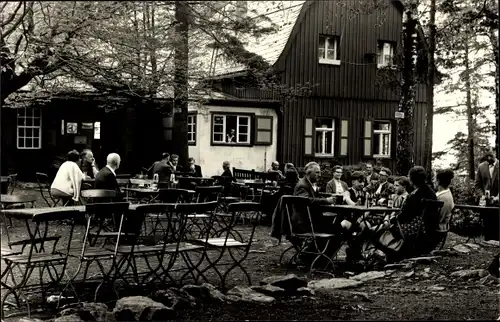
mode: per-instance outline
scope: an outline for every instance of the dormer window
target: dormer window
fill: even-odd
[[[340,65],[340,37],[336,36],[330,36],[320,35],[319,38],[318,56],[320,64],[325,64]]]
[[[395,44],[390,42],[383,41],[379,41],[378,43],[377,50],[377,67],[380,68],[393,66],[394,57],[395,49]]]

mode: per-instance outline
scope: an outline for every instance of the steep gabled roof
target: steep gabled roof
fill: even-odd
[[[270,1],[266,2],[258,1],[248,1],[248,7],[249,11],[253,9],[257,12],[255,16],[266,16],[271,21],[265,25],[272,23],[277,27],[277,32],[258,38],[247,39],[248,43],[245,47],[248,51],[256,53],[262,56],[271,66],[277,61],[284,49],[289,39],[293,29],[298,19],[300,13],[306,1]],[[213,76],[217,76],[236,73],[246,70],[245,66],[241,64],[227,62],[220,55],[215,62],[215,71]]]

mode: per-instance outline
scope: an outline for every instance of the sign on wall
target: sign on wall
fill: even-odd
[[[77,123],[69,122],[67,122],[66,125],[66,133],[71,134],[77,134],[78,130],[78,126]]]

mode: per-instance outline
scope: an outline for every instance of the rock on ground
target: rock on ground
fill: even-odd
[[[255,291],[262,294],[273,297],[283,297],[287,295],[289,295],[286,291],[286,290],[280,287],[275,286],[268,284],[264,284],[266,285],[255,286],[251,286],[250,288]]]
[[[313,280],[308,283],[308,288],[312,290],[327,289],[338,289],[351,288],[355,287],[360,286],[363,282],[345,278],[334,278],[330,279]]]
[[[262,294],[249,287],[236,286],[227,293],[228,296],[231,296],[229,300],[236,301],[240,301],[257,303],[266,304],[274,302],[276,298]]]
[[[172,309],[167,307],[163,304],[146,297],[140,296],[134,296],[122,298],[117,301],[113,312],[117,321],[154,321],[167,320],[171,318],[173,313]]]
[[[220,302],[225,302],[227,297],[223,294],[212,285],[207,283],[200,285],[187,285],[183,286],[180,290],[185,292],[192,296],[196,299],[201,301]]]
[[[474,278],[478,277],[481,278],[486,276],[489,274],[487,270],[483,269],[472,269],[468,270],[461,270],[450,273],[450,277],[467,278]]]
[[[177,289],[177,288],[172,287],[165,290],[160,290],[155,293],[152,299],[163,304],[168,307],[172,308],[173,310],[189,308],[192,308],[196,306],[196,299],[184,290]]]
[[[88,321],[105,321],[109,322],[114,320],[113,316],[108,311],[108,306],[103,303],[83,302],[78,306],[65,309],[59,312],[59,316],[64,317],[62,316],[67,316],[78,315],[81,320]]]
[[[267,284],[284,289],[287,292],[293,292],[302,287],[307,287],[307,280],[298,276],[294,274],[289,274],[284,276],[271,276],[264,279],[260,283],[262,286]]]
[[[458,245],[453,246],[453,250],[458,252],[461,253],[466,254],[470,253],[471,249],[461,244],[460,244]]]
[[[385,272],[381,271],[371,271],[367,272],[364,272],[360,274],[354,276],[350,278],[354,280],[363,282],[372,280],[384,277],[386,274]]]

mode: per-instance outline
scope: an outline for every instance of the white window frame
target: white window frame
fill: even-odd
[[[394,61],[395,46],[392,42],[379,41],[377,45],[377,68],[389,67],[393,67],[394,65],[393,61]]]
[[[332,126],[327,128],[323,127],[318,128],[318,127],[315,128],[315,132],[314,137],[316,141],[315,142],[314,150],[315,154],[313,154],[317,157],[331,157],[335,155],[335,119],[323,118],[318,118],[321,119],[326,119],[331,120],[332,124]],[[332,153],[327,153],[325,152],[326,148],[326,137],[327,133],[332,133],[331,148]],[[319,152],[316,151],[317,143],[317,134],[318,132],[322,132],[321,138],[323,142],[323,151]]]
[[[93,139],[98,140],[102,139],[101,138],[101,122],[99,121],[95,121],[93,125]]]
[[[388,152],[387,154],[374,154],[373,157],[380,158],[390,158],[391,156],[392,134],[392,125],[390,121],[378,120],[377,122],[377,120],[373,122],[373,137],[378,136],[379,136],[378,142],[379,146],[378,147],[378,152],[383,151],[383,142],[382,138],[384,135],[388,135],[389,139]],[[376,123],[381,123],[388,124],[390,129],[386,130],[375,129],[376,127]],[[375,151],[375,144],[373,147],[373,151]],[[373,139],[373,142],[375,142],[375,139]]]
[[[41,145],[42,139],[42,110],[38,108],[33,108],[32,115],[29,117],[26,116],[27,110],[32,108],[24,108],[24,116],[19,116],[19,108],[17,112],[16,125],[16,145],[17,149],[41,149],[42,143]],[[26,139],[38,139],[38,146],[26,147]],[[39,134],[37,137],[33,136],[29,137],[26,136],[26,129],[32,129],[32,134],[36,128]],[[32,118],[32,126],[25,125],[28,118]],[[20,137],[19,133],[21,128],[25,130],[25,136]],[[23,137],[23,146],[19,146],[19,139]],[[33,116],[35,110],[39,111],[39,117]],[[35,119],[39,119],[39,125],[33,125]],[[24,125],[20,125],[20,120],[24,120]]]
[[[339,43],[339,37],[333,36],[328,36],[320,35],[318,39],[325,38],[325,46],[323,49],[324,51],[323,58],[319,58],[319,63],[322,64],[340,65],[341,61],[337,55]],[[328,52],[328,44],[333,41],[333,50],[335,55],[334,59],[328,59],[327,50]],[[318,44],[318,50],[319,48],[319,42]]]
[[[212,123],[212,142],[215,144],[229,144],[227,145],[236,144],[250,144],[251,130],[251,116],[245,115],[234,115],[214,114],[212,120],[215,120],[216,117],[223,117],[223,133],[214,131],[215,122]],[[226,124],[226,117],[237,116],[236,133],[236,142],[226,142],[227,137]],[[243,118],[247,119],[247,140],[243,142],[239,140],[240,128],[240,120]],[[223,134],[223,141],[215,141],[215,134]]]
[[[196,114],[189,114],[187,120],[188,129],[187,131],[188,133],[188,143],[193,144],[197,143],[196,142],[196,125],[197,127],[196,120]],[[191,141],[189,138],[190,138],[190,134],[191,135],[193,139]]]

